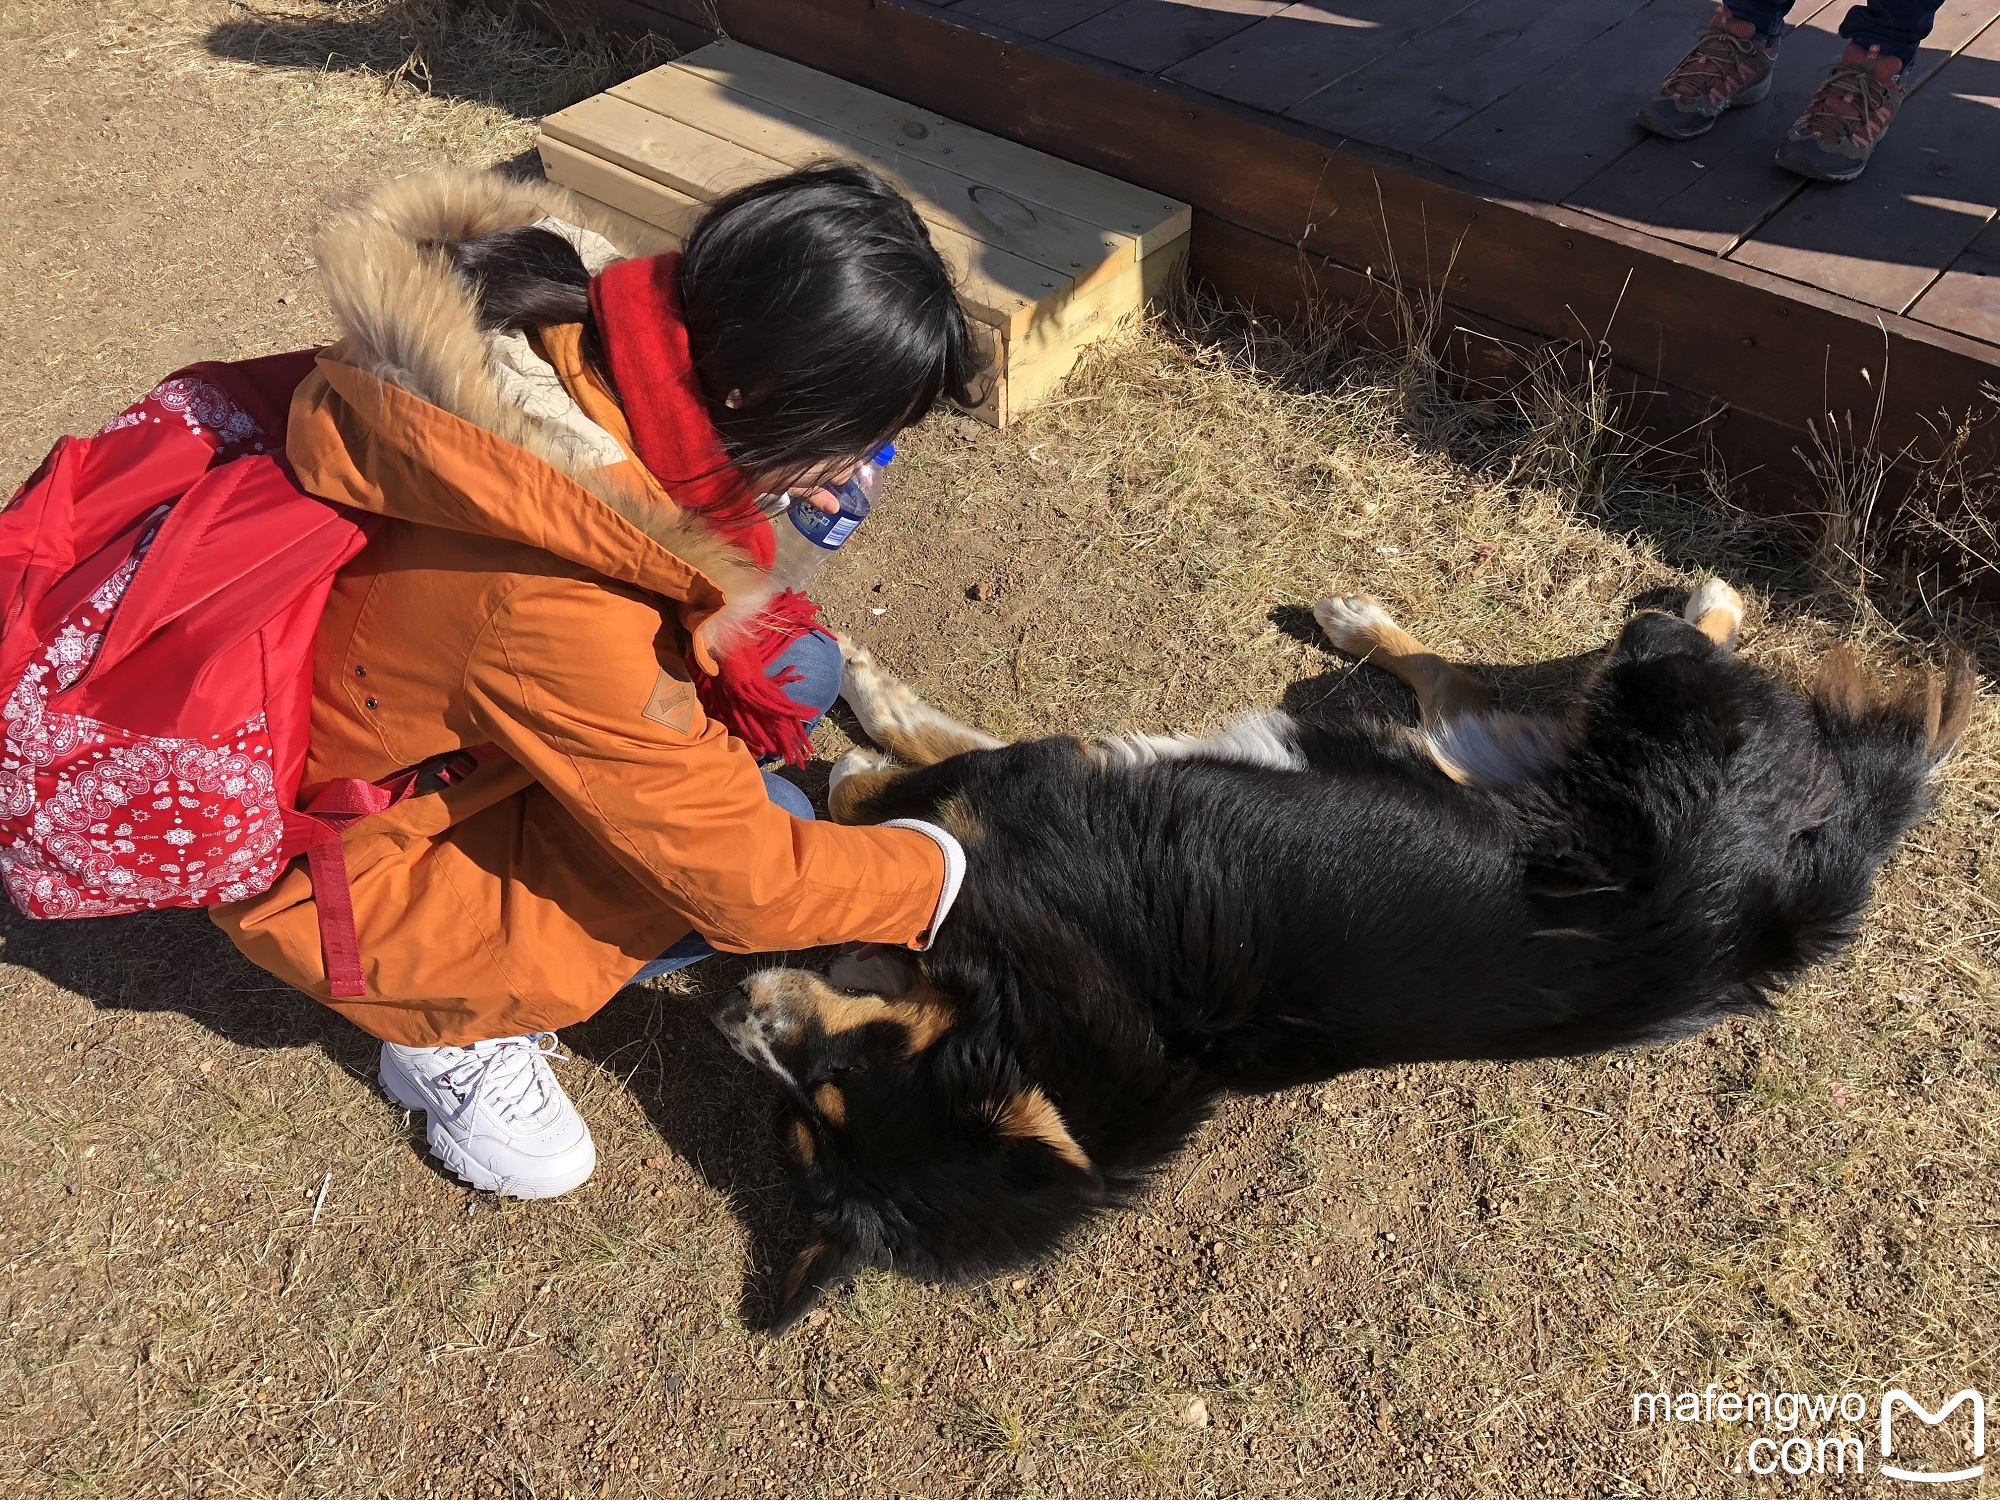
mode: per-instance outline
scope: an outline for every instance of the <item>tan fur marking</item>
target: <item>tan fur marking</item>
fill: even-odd
[[[953,835],[961,845],[970,849],[984,833],[984,827],[962,794],[955,794],[939,804],[933,820]]]
[[[1323,599],[1314,614],[1336,647],[1384,669],[1405,683],[1417,696],[1423,721],[1488,712],[1494,707],[1490,689],[1463,669],[1443,659],[1395,623],[1372,599],[1358,600],[1359,610],[1347,601]]]
[[[1930,735],[1931,749],[1940,759],[1951,751],[1968,726],[1974,709],[1978,688],[1977,674],[1970,653],[1955,648],[1946,666],[1941,693],[1941,711],[1935,728]]]
[[[805,1163],[812,1164],[816,1159],[816,1149],[810,1128],[801,1120],[794,1120],[791,1127],[792,1143],[797,1154]]]
[[[1694,623],[1696,629],[1715,644],[1727,649],[1734,645],[1741,617],[1734,611],[1727,609],[1712,609],[1702,614]]]
[[[1895,713],[1923,731],[1934,757],[1940,760],[1949,754],[1969,723],[1976,700],[1978,679],[1970,656],[1955,649],[1942,674],[1927,673],[1895,690],[1873,679],[1857,654],[1850,647],[1835,647],[1823,661],[1811,696],[1821,705],[1846,717],[1858,718],[1880,711]]]
[[[908,772],[903,767],[888,770],[856,773],[848,776],[832,787],[826,798],[830,821],[850,825],[862,822],[859,810],[874,797]]]
[[[831,1083],[819,1085],[813,1096],[814,1104],[822,1118],[830,1124],[837,1127],[845,1124],[846,1118],[846,1100],[840,1089]]]
[[[836,1035],[870,1024],[887,1023],[898,1026],[905,1033],[907,1054],[913,1055],[934,1045],[955,1024],[956,1014],[936,989],[923,983],[907,995],[890,1001],[879,997],[842,994],[816,981],[810,1000],[815,1017],[825,1034]]]
[[[994,1119],[1000,1134],[1009,1138],[1039,1141],[1082,1172],[1093,1170],[1090,1159],[1071,1135],[1059,1111],[1039,1088],[1031,1088],[1008,1099],[999,1105]]]
[[[824,1240],[814,1239],[801,1251],[788,1272],[783,1289],[783,1300],[788,1303],[798,1296],[821,1261],[826,1255],[829,1247]]]
[[[914,689],[880,667],[867,649],[843,638],[841,645],[846,669],[841,694],[871,740],[901,760],[922,768],[970,751],[998,747],[1002,742],[951,719],[924,701]]]
[[[1849,717],[1860,717],[1869,711],[1876,696],[1859,656],[1850,647],[1840,646],[1829,652],[1822,662],[1812,696],[1826,707]]]

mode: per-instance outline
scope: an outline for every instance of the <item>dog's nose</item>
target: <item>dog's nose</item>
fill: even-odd
[[[721,996],[710,1009],[710,1018],[713,1024],[726,1035],[734,1036],[740,1033],[751,1019],[751,1007],[747,992],[740,986]]]

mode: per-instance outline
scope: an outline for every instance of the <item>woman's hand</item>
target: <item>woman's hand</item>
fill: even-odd
[[[836,514],[840,509],[840,500],[826,488],[819,488],[795,497],[804,503],[826,514]]]

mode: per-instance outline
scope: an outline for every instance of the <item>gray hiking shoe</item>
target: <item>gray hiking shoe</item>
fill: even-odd
[[[1898,58],[1881,56],[1879,46],[1863,50],[1851,43],[1777,150],[1776,161],[1780,167],[1810,179],[1845,183],[1861,174],[1906,95],[1902,83],[1903,64]]]
[[[1711,18],[1698,43],[1667,76],[1637,113],[1637,123],[1652,133],[1674,140],[1689,139],[1707,132],[1726,110],[1760,102],[1770,92],[1777,47],[1758,38],[1751,23],[1734,18],[1725,4]]]

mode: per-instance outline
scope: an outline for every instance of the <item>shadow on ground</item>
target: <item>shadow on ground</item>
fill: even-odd
[[[548,24],[542,28],[478,4],[365,4],[317,14],[248,15],[216,25],[202,41],[209,54],[262,67],[320,73],[360,73],[380,78],[385,90],[404,84],[437,97],[491,106],[531,120],[586,98],[635,73],[669,60],[675,54],[657,37],[635,42],[611,37],[582,4],[537,6]]]
[[[672,1151],[686,1160],[728,1204],[753,1246],[743,1288],[743,1317],[754,1325],[773,1303],[777,1280],[804,1236],[769,1128],[774,1098],[759,1076],[739,1060],[706,1019],[711,998],[736,984],[748,966],[741,960],[719,958],[702,967],[690,995],[643,987],[625,990],[586,1024],[564,1031],[562,1040],[574,1053],[614,1074],[630,1089]],[[318,1047],[332,1063],[371,1088],[375,1086],[377,1042],[351,1023],[245,960],[202,911],[167,911],[96,920],[33,921],[0,900],[0,962],[31,972],[108,1013],[179,1013],[238,1046],[257,1049]],[[412,1150],[424,1151],[421,1122],[409,1131]]]

